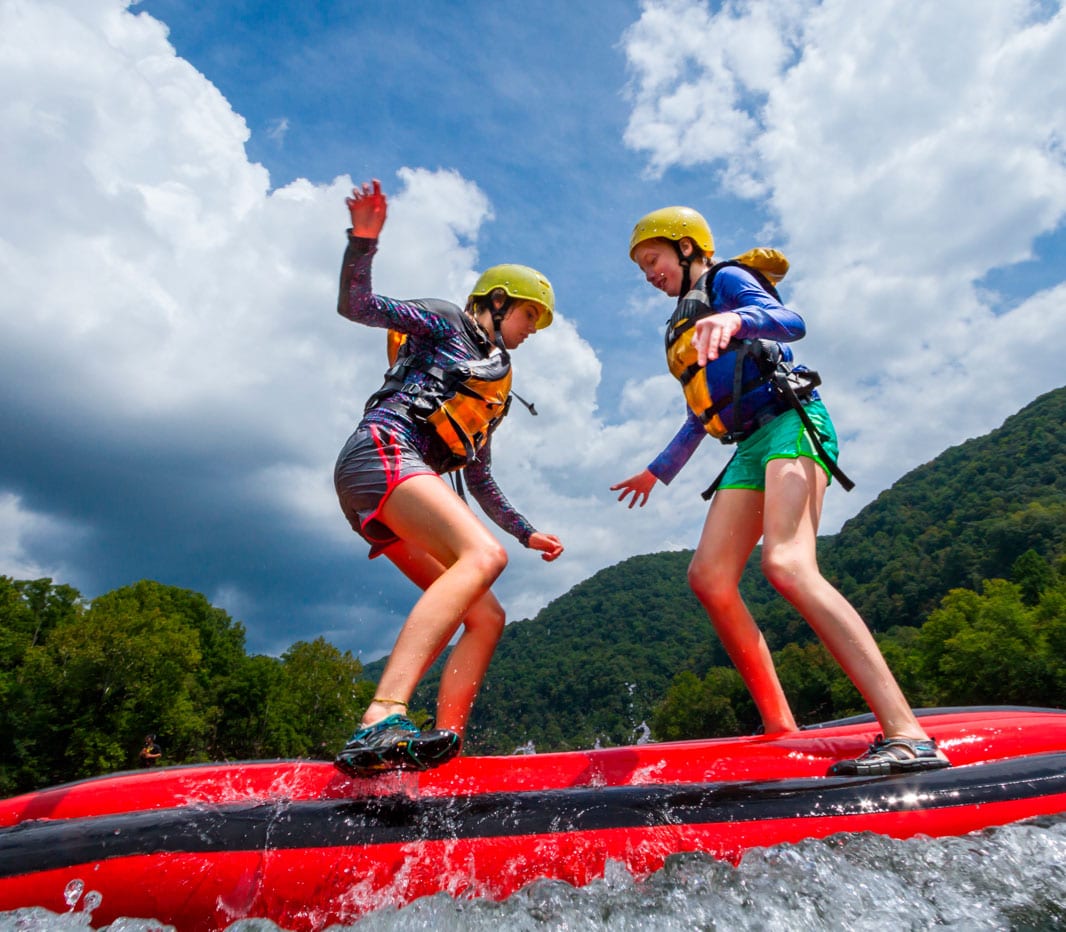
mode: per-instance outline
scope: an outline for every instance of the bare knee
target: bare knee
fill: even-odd
[[[811,567],[807,561],[802,559],[795,548],[784,546],[771,547],[764,545],[761,563],[762,572],[770,584],[781,594],[787,598],[808,583],[812,570],[817,575],[817,567]]]
[[[491,639],[492,643],[497,643],[502,635],[506,622],[506,613],[502,606],[493,599],[481,602],[468,612],[465,621],[466,629],[482,638]]]
[[[693,560],[688,567],[687,580],[691,590],[703,606],[712,616],[739,598],[739,588],[736,580],[717,570],[714,565],[707,563],[700,564]]]
[[[494,540],[490,543],[483,544],[463,555],[459,561],[478,574],[485,588],[491,586],[502,573],[508,564],[508,556],[505,548]]]

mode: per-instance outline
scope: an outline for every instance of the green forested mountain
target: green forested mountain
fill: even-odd
[[[993,432],[948,449],[936,459],[908,473],[842,527],[838,534],[820,538],[819,557],[823,573],[844,592],[876,633],[899,625],[918,626],[949,590],[960,587],[978,589],[985,578],[1007,578],[1014,560],[1031,548],[1048,560],[1066,548],[1066,387],[1041,396]],[[762,579],[754,558],[745,578],[745,595],[756,617],[765,625],[772,648],[810,637],[806,624]]]
[[[903,477],[833,535],[819,540],[823,573],[851,599],[875,632],[919,628],[952,588],[980,590],[984,579],[1010,579],[1020,557],[1030,552],[1050,567],[1066,550],[1066,387],[1038,398],[992,433],[954,447]],[[530,740],[539,749],[628,742],[642,723],[649,722],[677,674],[687,673],[692,684],[728,662],[704,614],[687,587],[685,573],[692,551],[640,555],[601,571],[543,609],[535,618],[508,625],[474,713],[468,743],[479,750],[510,751]],[[824,711],[836,713],[859,699],[846,681],[839,683],[805,623],[762,579],[755,553],[741,586],[774,651],[791,644],[781,674],[790,695],[811,688],[812,678],[823,677],[823,694],[835,690],[842,698]],[[732,705],[725,720],[751,726],[757,720],[738,680],[727,671],[714,672],[718,690],[732,690]],[[418,702],[432,709],[437,679],[431,675],[417,694]],[[822,698],[811,696],[810,708],[824,707]],[[371,664],[366,673],[372,677],[381,665]],[[904,631],[894,642],[910,643]],[[896,670],[903,682],[909,670]]]

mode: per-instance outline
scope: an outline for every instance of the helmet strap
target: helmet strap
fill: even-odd
[[[683,273],[681,285],[681,289],[679,297],[684,297],[690,289],[691,282],[690,271],[692,261],[695,251],[690,256],[686,256],[683,251],[679,240],[672,241]]]
[[[498,308],[491,295],[488,297],[488,301],[495,330],[499,334],[502,322],[514,303],[514,298],[510,295],[504,292],[505,298]]]
[[[476,300],[474,305],[475,315],[480,312],[485,311],[489,312],[494,331],[493,342],[498,348],[505,349],[501,328],[502,321],[513,303],[514,299],[505,293],[505,299],[498,310],[490,294]]]

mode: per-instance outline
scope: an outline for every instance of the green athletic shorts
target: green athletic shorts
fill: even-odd
[[[767,465],[772,459],[793,459],[803,456],[809,457],[819,464],[831,482],[832,478],[828,468],[811,441],[797,412],[788,410],[760,428],[748,438],[738,443],[736,453],[724,473],[718,489],[741,489],[761,491],[765,490],[765,473]],[[835,459],[838,454],[838,442],[835,429],[827,410],[820,400],[814,400],[805,406],[805,411],[822,436],[822,444],[827,454]]]

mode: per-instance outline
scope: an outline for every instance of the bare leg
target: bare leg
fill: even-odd
[[[729,489],[716,492],[700,540],[688,571],[689,584],[706,611],[726,651],[743,679],[759,710],[766,733],[794,731],[797,726],[776,673],[767,643],[740,596],[739,582],[748,558],[762,533],[763,494],[755,491]]]
[[[408,702],[418,682],[445,647],[470,609],[484,597],[507,563],[506,551],[453,491],[436,475],[421,475],[410,478],[393,490],[381,512],[381,520],[401,538],[436,560],[442,571],[427,586],[406,619],[379,683],[378,696]],[[362,724],[372,724],[396,710],[376,701],[367,708]],[[464,648],[460,656],[468,658],[475,673],[480,655],[477,650]],[[481,614],[492,611],[487,606]]]
[[[495,596],[489,590],[476,600],[462,620],[463,632],[450,654],[441,676],[437,708],[437,726],[463,736],[472,706],[481,685],[505,624],[505,613]],[[435,558],[414,545],[399,541],[383,552],[404,574],[423,590],[427,589],[445,572],[446,567]],[[444,641],[433,656],[428,658],[427,670],[447,645]]]
[[[803,616],[859,690],[879,721],[886,737],[927,738],[926,734],[916,719],[867,626],[849,602],[821,574],[817,564],[816,537],[826,486],[825,473],[811,458],[772,460],[767,467],[766,476],[763,569],[768,580]]]

